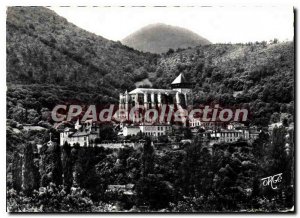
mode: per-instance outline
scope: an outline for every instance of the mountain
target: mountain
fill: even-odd
[[[122,43],[137,50],[145,52],[158,53],[158,54],[167,52],[170,48],[174,50],[179,48],[183,48],[194,47],[200,45],[206,45],[211,43],[208,40],[189,30],[184,28],[168,25],[159,23],[157,24],[152,24],[145,27],[131,34],[122,40]]]
[[[69,22],[64,18],[59,16],[53,11],[44,7],[8,7],[7,12],[6,31],[7,53],[7,82],[15,84],[45,84],[66,85],[79,87],[83,87],[89,89],[98,88],[97,95],[118,98],[119,94],[119,90],[131,89],[135,87],[135,82],[146,78],[148,73],[154,70],[151,62],[154,61],[155,55],[142,53],[125,46],[120,43],[109,40],[86,31],[76,26]]]
[[[196,83],[193,90],[194,104],[202,104],[207,105],[214,102],[227,107],[248,108],[251,117],[250,122],[261,126],[267,125],[272,117],[278,117],[280,113],[286,113],[290,114],[291,121],[294,113],[294,85],[295,79],[294,56],[294,42],[278,42],[275,39],[272,43],[261,42],[242,44],[216,44],[200,46],[166,55],[159,59],[157,65],[155,81],[152,85],[157,88],[169,87],[169,85],[175,77],[173,76],[183,73],[190,81]]]
[[[189,81],[196,83],[193,91],[195,104],[208,104],[214,101],[229,107],[249,107],[252,118],[251,122],[263,126],[268,125],[270,119],[276,120],[279,113],[290,113],[290,122],[293,122],[294,104],[294,42],[279,42],[275,40],[271,43],[261,42],[242,44],[208,44],[161,54],[144,53],[123,45],[88,32],[77,27],[47,8],[41,7],[8,7],[7,12],[6,30],[7,42],[7,118],[22,122],[37,122],[47,109],[52,110],[55,105],[62,103],[76,101],[85,104],[97,104],[118,103],[119,92],[129,91],[138,86],[152,86],[156,88],[169,88],[170,83],[182,72]]]

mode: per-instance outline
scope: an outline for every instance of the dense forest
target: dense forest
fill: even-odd
[[[144,86],[151,84],[155,87],[167,88],[173,79],[180,73],[184,73],[186,78],[195,83],[194,94],[194,103],[206,104],[214,101],[224,105],[244,107],[248,107],[253,115],[251,123],[263,126],[268,125],[271,117],[281,113],[293,114],[294,106],[294,42],[279,42],[275,39],[271,42],[259,42],[243,44],[212,44],[189,49],[175,51],[171,49],[165,54],[160,55],[138,52],[117,42],[108,40],[85,31],[68,22],[47,8],[35,7],[26,8],[20,7],[14,7],[7,10],[7,62],[8,108],[37,109],[37,113],[41,116],[43,107],[51,110],[56,103],[75,100],[86,103],[95,103],[99,104],[116,103],[120,92],[134,89],[137,82],[143,87],[143,81],[148,79],[148,83]],[[8,117],[15,115],[9,110]],[[293,122],[293,117],[289,116],[289,122]]]
[[[8,7],[7,12],[6,34],[7,40],[7,174],[7,193],[8,207],[9,211],[117,211],[116,207],[131,211],[158,210],[190,212],[191,211],[277,211],[293,207],[293,177],[294,137],[293,128],[289,128],[294,121],[294,42],[279,42],[275,39],[269,42],[253,42],[245,44],[212,44],[185,49],[171,50],[161,55],[140,52],[123,45],[88,32],[77,27],[47,8],[41,7]],[[195,105],[217,103],[229,107],[250,108],[251,117],[250,124],[262,128],[271,123],[284,121],[285,127],[275,128],[271,134],[260,134],[259,138],[251,144],[243,142],[215,145],[211,149],[207,149],[195,138],[193,143],[180,150],[160,151],[153,149],[149,141],[140,149],[125,148],[120,150],[72,147],[66,144],[62,147],[57,145],[59,134],[52,126],[49,114],[55,105],[63,103],[94,104],[118,103],[119,92],[134,89],[137,84],[146,87],[150,85],[156,88],[168,88],[171,82],[180,73],[184,73],[185,77],[195,84],[193,91]],[[122,195],[117,196],[106,192],[108,185],[117,184],[125,185],[131,183],[135,184],[135,199]],[[278,173],[284,173],[280,191],[275,191],[267,187],[261,188],[260,179]],[[43,127],[42,131],[38,130],[24,131],[24,124],[31,124]],[[52,132],[54,145],[48,146],[49,132]],[[36,145],[43,145],[38,154]],[[116,201],[122,201],[123,205],[115,205]]]
[[[28,8],[22,7],[10,7],[7,11],[7,82],[11,82],[14,84],[48,84],[76,86],[96,89],[98,86],[97,93],[102,96],[108,95],[115,98],[118,97],[118,90],[132,89],[134,86],[134,82],[146,78],[148,72],[152,72],[156,69],[152,66],[155,61],[155,55],[141,53],[123,45],[119,42],[111,41],[95,35],[81,29],[70,23],[65,19],[57,15],[49,9],[41,7],[32,7]]]
[[[149,139],[145,138],[146,142],[142,148],[134,149],[129,147],[117,150],[94,147],[71,147],[66,142],[62,148],[55,143],[42,146],[37,155],[35,142],[29,140],[13,152],[11,162],[9,166],[8,191],[7,198],[9,211],[56,212],[77,212],[92,211],[96,212],[129,211],[133,212],[148,211],[188,212],[223,211],[247,211],[251,212],[278,211],[283,211],[294,206],[293,185],[294,177],[293,146],[294,138],[293,131],[282,128],[274,129],[271,144],[267,134],[263,134],[252,144],[241,142],[214,145],[210,150],[195,139],[194,143],[187,146],[183,149],[162,151],[153,148]],[[263,187],[259,179],[278,173],[283,171],[282,182],[275,185],[279,188],[274,190],[269,186]],[[129,196],[120,191],[108,191],[108,186],[113,184],[123,185],[134,184],[134,194]],[[21,148],[23,157],[19,156]],[[290,147],[284,146],[286,141]]]
[[[79,212],[90,211],[99,212],[125,210],[134,212],[143,211],[197,212],[214,211],[248,211],[256,212],[284,210],[293,206],[293,157],[293,131],[287,131],[284,127],[274,129],[272,143],[268,142],[268,135],[263,134],[251,145],[245,142],[215,145],[209,150],[195,139],[195,143],[180,150],[172,150],[166,151],[154,150],[148,138],[144,146],[138,149],[128,148],[117,150],[105,149],[97,147],[91,148],[75,146],[71,147],[67,143],[62,147],[56,144],[44,145],[40,148],[39,155],[35,152],[37,148],[33,142],[27,142],[13,152],[10,166],[11,176],[8,180],[8,210],[13,211],[51,212],[55,211],[68,212],[66,211]],[[263,187],[259,179],[283,171],[283,182],[278,185],[279,189],[275,190],[269,186]],[[125,185],[131,183],[135,185],[135,196],[127,196],[120,192],[107,192],[108,185],[115,184]],[[19,153],[19,149],[23,150],[23,159]],[[285,147],[283,142],[289,143],[290,147]]]

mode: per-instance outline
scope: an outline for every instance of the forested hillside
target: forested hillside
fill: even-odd
[[[294,44],[290,42],[281,43],[277,41],[241,44],[211,44],[183,50],[181,49],[175,51],[171,49],[165,54],[158,55],[143,53],[83,30],[70,23],[49,9],[41,7],[10,7],[7,11],[7,50],[8,118],[14,117],[13,110],[17,107],[22,109],[35,109],[40,117],[43,107],[51,110],[54,105],[63,101],[77,100],[87,103],[116,103],[120,92],[133,89],[138,82],[148,78],[155,87],[168,87],[172,80],[180,73],[184,73],[186,78],[195,83],[194,98],[194,103],[205,103],[218,102],[223,105],[249,107],[253,116],[251,122],[260,125],[267,125],[271,119],[278,120],[278,114],[283,113],[293,114],[294,84]],[[289,116],[289,122],[293,122],[293,117]]]
[[[146,78],[148,73],[154,70],[151,61],[154,61],[156,55],[144,54],[122,45],[117,42],[111,41],[83,30],[70,23],[65,19],[57,15],[52,11],[46,8],[40,7],[9,7],[7,11],[7,82],[15,84],[32,84],[36,83],[41,84],[74,85],[78,87],[102,87],[96,91],[104,96],[108,91],[111,97],[118,97],[118,90],[130,89],[134,87],[134,82]]]
[[[123,211],[138,212],[156,211],[163,212],[266,212],[293,211],[294,201],[294,149],[295,141],[293,125],[289,125],[294,121],[294,44],[290,42],[262,42],[242,44],[217,44],[205,45],[187,49],[170,50],[160,55],[140,52],[116,42],[108,40],[78,28],[49,9],[42,7],[8,7],[7,12],[7,89],[6,152],[7,160],[7,211],[14,212],[117,212]],[[230,143],[222,143],[206,146],[199,135],[192,137],[191,129],[184,127],[179,128],[176,138],[179,148],[164,147],[172,143],[166,136],[159,137],[157,145],[142,133],[130,138],[134,141],[145,141],[141,147],[116,149],[97,147],[81,147],[77,144],[59,146],[60,132],[53,127],[49,114],[55,105],[63,103],[95,104],[118,103],[119,92],[130,91],[137,85],[167,88],[179,73],[183,73],[187,79],[194,83],[194,105],[216,103],[228,107],[246,107],[250,109],[250,124],[257,124],[259,131],[271,123],[282,121],[283,125],[279,128],[274,128],[272,132],[262,130],[257,139],[252,142],[239,141]],[[117,133],[111,125],[100,126],[99,140],[115,140]],[[282,173],[282,181],[277,183],[278,189],[263,186],[260,179]],[[111,186],[131,186],[131,192],[112,191]],[[183,144],[180,140],[185,139],[190,135],[188,142]]]
[[[267,44],[267,42],[242,44],[218,44],[202,46],[196,48],[176,52],[163,55],[159,60],[155,82],[155,87],[167,87],[172,81],[175,75],[182,73],[192,82],[196,83],[194,90],[194,102],[206,104],[215,101],[227,106],[237,105],[249,107],[254,116],[253,120],[256,124],[263,125],[268,124],[271,116],[275,112],[289,113],[293,114],[294,88],[294,44],[291,42],[279,43],[275,40]]]

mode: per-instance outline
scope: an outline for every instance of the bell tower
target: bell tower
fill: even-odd
[[[174,90],[178,91],[178,92],[183,94],[185,99],[185,104],[188,106],[192,105],[192,91],[194,84],[187,81],[183,74],[181,72],[171,84],[171,88]]]

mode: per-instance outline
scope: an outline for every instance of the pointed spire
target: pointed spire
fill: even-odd
[[[47,146],[52,146],[53,145],[52,138],[52,133],[50,132],[49,136],[50,134],[50,139],[47,143]]]
[[[81,126],[79,122],[79,118],[78,118],[75,124],[75,129],[78,130],[79,130]]]
[[[172,89],[184,88],[187,89],[193,89],[194,83],[188,82],[182,73],[181,72],[171,84]]]
[[[180,72],[179,76],[175,77],[177,78],[170,84],[177,84],[186,83],[187,82],[183,74],[181,73]]]

